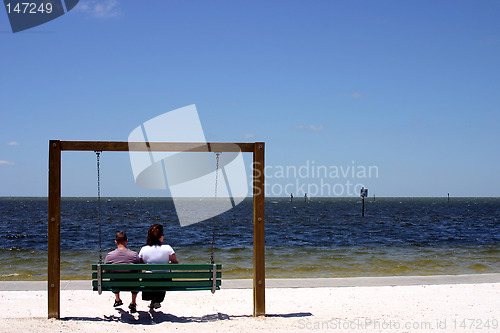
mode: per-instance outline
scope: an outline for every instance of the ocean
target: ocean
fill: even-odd
[[[361,216],[361,198],[311,198],[306,202],[301,198],[266,198],[266,278],[356,277],[361,276],[421,275],[500,273],[500,198],[450,198],[402,198],[365,198],[365,216]],[[181,263],[206,263],[210,261],[213,224],[215,224],[215,261],[223,264],[223,278],[251,278],[253,262],[252,199],[248,198],[233,209],[211,220],[184,227],[179,225],[171,198],[102,198],[101,216],[102,257],[115,248],[114,237],[117,231],[125,231],[129,239],[129,248],[138,252],[145,243],[148,226],[159,223],[165,227],[165,242],[173,247]],[[0,280],[47,280],[47,198],[0,198]],[[61,198],[61,279],[91,279],[91,265],[99,260],[98,204],[96,198]]]

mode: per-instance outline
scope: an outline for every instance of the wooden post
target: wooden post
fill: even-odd
[[[264,165],[265,147],[263,142],[256,142],[254,147],[253,160],[253,225],[254,233],[253,238],[254,256],[253,279],[253,301],[254,307],[253,312],[253,316],[265,316],[265,228],[265,191],[264,180],[265,182]]]
[[[364,197],[362,197],[362,216],[364,216],[365,212],[365,208]]]
[[[49,143],[49,161],[48,216],[48,318],[60,319],[60,219],[61,187],[61,152],[60,141],[52,139]]]

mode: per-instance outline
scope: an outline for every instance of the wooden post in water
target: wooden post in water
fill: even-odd
[[[448,192],[448,203],[450,200],[450,194]]]
[[[365,209],[364,198],[368,196],[368,189],[365,189],[363,186],[362,189],[360,191],[360,195],[362,199],[362,215],[363,217],[365,213]]]
[[[60,315],[60,226],[61,182],[61,150],[60,141],[52,139],[49,143],[49,161],[48,216],[48,318],[54,318],[59,319]]]

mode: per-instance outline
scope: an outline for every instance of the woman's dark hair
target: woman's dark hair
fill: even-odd
[[[160,239],[163,235],[163,226],[159,224],[155,224],[150,227],[148,231],[146,244],[150,246],[153,245],[162,245],[162,243]]]

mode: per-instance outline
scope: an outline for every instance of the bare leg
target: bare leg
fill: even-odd
[[[115,294],[115,298],[114,307],[117,307],[122,305],[123,304],[120,298],[120,297],[119,293],[113,293]]]
[[[137,313],[137,308],[136,299],[138,294],[136,293],[132,293],[132,300],[130,306],[129,304],[130,313]]]

